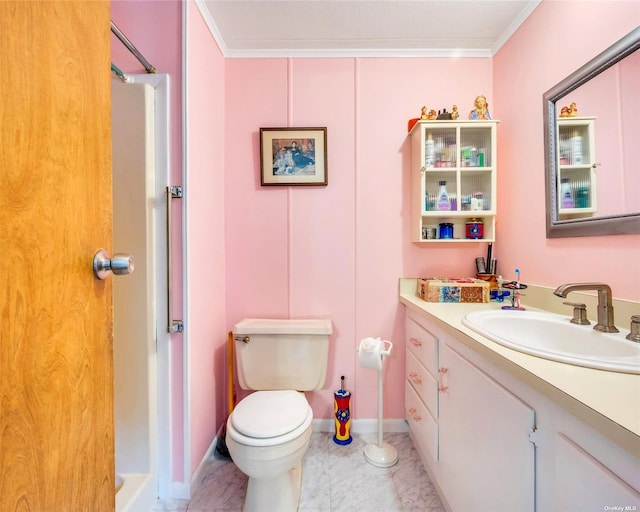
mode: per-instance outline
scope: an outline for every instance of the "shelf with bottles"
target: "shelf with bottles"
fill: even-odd
[[[427,123],[423,122],[417,123],[413,130],[421,131],[420,142],[421,163],[420,167],[428,171],[435,169],[455,169],[472,167],[491,168],[493,151],[492,144],[492,137],[495,124],[482,123],[475,121],[459,122],[441,121]]]
[[[493,200],[492,173],[488,171],[462,172],[444,171],[440,172],[423,172],[423,179],[424,199],[422,215],[437,216],[452,213],[466,213],[483,211],[493,215]]]
[[[564,177],[561,177],[558,189],[559,207],[558,211],[561,219],[591,217],[596,210],[595,205],[595,198],[592,193],[591,187],[592,181],[590,177],[590,171],[588,170],[576,170],[570,173],[564,173]]]
[[[433,243],[449,242],[464,243],[491,242],[495,242],[495,224],[493,215],[482,212],[476,212],[466,213],[463,216],[459,213],[448,216],[437,217],[423,217],[420,242]]]
[[[558,214],[561,220],[590,217],[596,212],[596,167],[594,133],[595,117],[558,118],[557,179]]]
[[[496,207],[496,121],[420,121],[411,129],[412,159],[412,240],[416,242],[467,242],[490,241],[494,240]],[[482,220],[483,238],[466,238],[465,233],[467,221],[476,217]],[[452,224],[453,237],[439,237],[439,224]],[[433,237],[434,227],[437,234]]]

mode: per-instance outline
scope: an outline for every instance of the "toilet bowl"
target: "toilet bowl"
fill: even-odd
[[[332,325],[330,319],[268,319],[246,318],[235,325],[233,330],[234,348],[238,384],[242,390],[254,391],[235,406],[227,421],[226,445],[235,464],[249,479],[243,510],[247,512],[294,512],[298,510],[301,486],[301,461],[309,445],[313,412],[303,393],[322,390],[325,384]]]
[[[308,447],[312,430],[311,424],[313,417],[312,409],[302,393],[291,390],[279,390],[275,391],[256,391],[239,402],[227,420],[226,443],[232,459],[239,469],[249,477],[247,492],[243,508],[243,512],[295,512],[298,508],[301,486],[301,461]]]

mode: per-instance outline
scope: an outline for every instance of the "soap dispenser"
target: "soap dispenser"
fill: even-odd
[[[449,211],[451,208],[451,204],[449,200],[449,196],[446,189],[446,181],[439,181],[439,187],[438,201],[437,206],[439,211]]]
[[[574,202],[572,192],[570,187],[568,178],[561,178],[561,192],[562,196],[561,201],[561,208],[574,208]]]

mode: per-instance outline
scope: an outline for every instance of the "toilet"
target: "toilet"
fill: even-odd
[[[332,332],[331,320],[326,319],[245,319],[234,326],[233,332],[238,385],[243,389],[254,391],[237,404],[227,420],[226,444],[233,461],[240,470],[249,477],[243,512],[294,512],[298,510],[301,487],[301,461],[308,447],[312,430],[313,412],[303,392],[322,389],[325,382],[328,361],[329,337]]]

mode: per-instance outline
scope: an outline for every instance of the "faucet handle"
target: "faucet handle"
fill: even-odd
[[[640,342],[640,315],[634,315],[631,317],[630,332],[626,337],[626,339],[632,341],[636,342]]]
[[[573,306],[573,316],[570,322],[575,324],[582,325],[590,325],[590,322],[587,318],[586,304],[580,303],[575,303],[566,301],[568,302],[563,302],[563,304]]]

